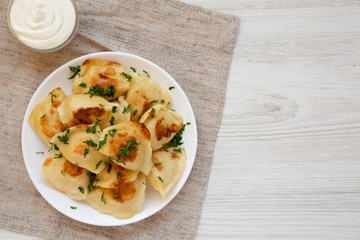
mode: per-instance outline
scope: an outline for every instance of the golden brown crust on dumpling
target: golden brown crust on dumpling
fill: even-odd
[[[29,122],[32,127],[44,142],[49,145],[50,139],[56,134],[65,130],[65,127],[60,120],[59,115],[57,111],[58,106],[62,103],[66,96],[64,92],[60,88],[56,88],[48,94],[48,95],[43,101],[36,105],[29,118]]]

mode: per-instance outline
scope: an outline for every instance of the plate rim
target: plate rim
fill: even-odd
[[[44,79],[32,95],[27,105],[23,118],[21,137],[21,146],[23,158],[27,172],[30,178],[32,183],[40,194],[51,206],[64,215],[74,220],[91,225],[98,226],[120,226],[134,223],[145,219],[157,213],[171,202],[179,193],[183,188],[187,181],[193,168],[194,163],[196,159],[197,147],[198,141],[197,124],[194,112],[189,100],[184,91],[176,80],[167,72],[157,64],[140,56],[134,54],[116,51],[103,51],[101,52],[90,53],[72,59],[59,66]],[[25,159],[26,158],[25,153],[26,151],[24,146],[25,138],[26,124],[28,123],[28,119],[33,109],[28,108],[38,97],[40,93],[39,89],[42,89],[59,71],[68,66],[73,62],[84,60],[84,59],[97,57],[102,55],[123,56],[133,58],[145,62],[158,70],[174,83],[175,83],[176,87],[184,98],[187,104],[190,108],[190,114],[193,120],[191,123],[193,126],[195,139],[193,147],[194,151],[194,155],[190,170],[185,176],[184,181],[181,187],[167,199],[150,213],[145,215],[139,219],[134,219],[134,217],[127,219],[114,219],[117,220],[125,221],[112,224],[112,222],[105,224],[94,223],[90,221],[85,221],[67,213],[66,211],[61,211],[51,199],[51,198],[44,194],[39,189],[30,173],[28,163]],[[186,164],[188,164],[188,155]],[[138,213],[139,215],[144,209]]]

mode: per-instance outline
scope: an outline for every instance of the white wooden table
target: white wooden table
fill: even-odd
[[[360,0],[354,0],[216,0],[185,0],[191,3],[210,9],[238,15],[241,19],[240,33],[231,68],[223,119],[219,134],[206,198],[196,239],[326,239],[360,239]],[[0,230],[0,239],[38,239],[4,230]]]

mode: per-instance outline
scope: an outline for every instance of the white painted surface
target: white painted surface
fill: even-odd
[[[197,236],[197,240],[220,239],[287,239],[338,240],[360,239],[360,0],[278,0],[274,1],[256,0],[185,0],[209,9],[235,14],[241,17],[240,33],[231,69],[222,124],[220,129],[207,193]],[[1,230],[0,239],[37,239]]]

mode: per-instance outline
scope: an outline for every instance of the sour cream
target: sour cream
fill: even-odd
[[[77,27],[78,19],[76,6],[73,0],[13,0],[9,6],[8,19],[10,28],[16,37],[23,43],[29,47],[41,51],[50,51],[59,49],[72,39]]]

